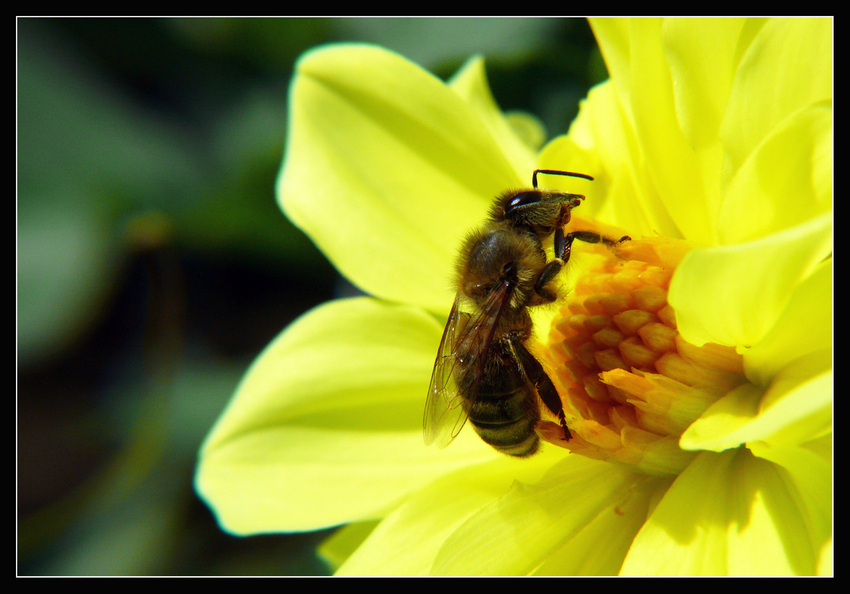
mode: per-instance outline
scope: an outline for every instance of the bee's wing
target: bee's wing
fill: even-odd
[[[463,332],[470,317],[468,313],[460,311],[460,295],[455,300],[442,337],[432,375],[427,397],[423,420],[423,435],[426,445],[436,444],[440,448],[446,447],[456,436],[465,423],[468,415],[462,406],[462,398],[458,391],[455,379],[454,367],[458,359],[455,352],[459,337]]]
[[[423,420],[423,434],[426,445],[435,444],[439,447],[445,447],[457,437],[468,417],[468,408],[462,406],[464,398],[460,393],[457,385],[456,366],[461,364],[469,376],[466,397],[470,405],[477,398],[477,387],[482,376],[495,329],[509,297],[510,287],[505,283],[500,283],[492,291],[483,307],[474,316],[461,310],[461,297],[457,296],[452,309],[440,345],[429,388]]]

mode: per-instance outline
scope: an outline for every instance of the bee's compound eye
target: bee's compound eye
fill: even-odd
[[[540,192],[534,191],[527,191],[525,192],[521,192],[515,195],[509,202],[506,207],[506,212],[510,212],[512,209],[523,206],[536,203],[540,201]]]

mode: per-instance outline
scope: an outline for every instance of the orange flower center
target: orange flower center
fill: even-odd
[[[541,355],[553,372],[551,376],[563,400],[567,423],[574,437],[568,442],[563,441],[558,424],[544,420],[537,429],[544,440],[589,457],[626,463],[650,474],[679,473],[696,453],[678,448],[680,434],[715,401],[745,381],[742,358],[733,348],[712,344],[697,347],[684,341],[677,331],[675,313],[667,301],[667,290],[675,268],[690,248],[685,241],[662,238],[643,238],[625,242],[612,250],[592,245],[595,261],[579,276],[575,289],[550,328],[547,352]],[[587,221],[575,222],[570,226],[585,229]]]

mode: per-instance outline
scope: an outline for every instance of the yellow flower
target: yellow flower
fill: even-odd
[[[366,45],[331,46],[303,56],[292,88],[288,150],[277,192],[284,210],[354,283],[373,296],[335,301],[308,313],[280,335],[256,361],[203,447],[195,484],[226,530],[237,534],[311,530],[345,524],[321,549],[343,574],[708,574],[811,575],[832,573],[832,305],[832,21],[827,19],[602,20],[592,22],[612,79],[591,91],[569,133],[536,152],[516,130],[534,130],[533,120],[501,114],[487,89],[481,60],[471,60],[447,85],[394,54]],[[544,183],[587,195],[572,226],[614,225],[635,238],[614,250],[577,243],[565,276],[574,284],[565,310],[536,313],[537,350],[556,377],[574,439],[560,444],[543,423],[540,433],[551,442],[532,458],[518,460],[496,453],[468,429],[445,451],[424,447],[421,435],[422,408],[437,346],[453,296],[449,282],[457,247],[466,232],[484,220],[491,198],[508,188],[526,186],[535,167],[590,172],[596,182],[558,178]]]

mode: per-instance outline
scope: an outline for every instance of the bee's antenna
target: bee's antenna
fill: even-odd
[[[537,180],[537,174],[540,173],[556,175],[568,176],[586,179],[592,181],[595,179],[591,176],[586,174],[564,171],[556,170],[538,169],[533,172],[532,183],[534,189],[538,189]]]

